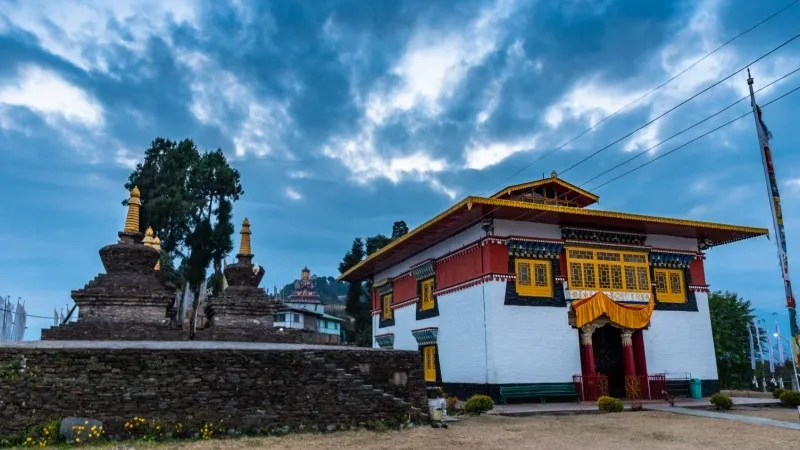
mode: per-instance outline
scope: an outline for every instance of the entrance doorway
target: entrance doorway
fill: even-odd
[[[609,395],[616,398],[624,398],[626,393],[625,388],[625,375],[621,333],[619,329],[610,325],[606,325],[594,331],[593,336],[593,347],[596,370],[598,374],[607,376],[608,382]]]

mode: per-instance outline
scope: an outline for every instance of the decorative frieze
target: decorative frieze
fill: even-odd
[[[445,295],[479,285],[486,282],[495,281],[513,281],[516,277],[512,274],[488,274],[483,276],[472,279],[456,285],[444,288],[434,291],[435,296]]]
[[[509,238],[506,242],[509,251],[509,255],[517,257],[540,259],[558,259],[565,243],[558,241],[553,241],[532,239],[514,238]]]
[[[385,333],[387,334],[375,335],[375,339],[380,348],[389,349],[394,349],[394,333]]]
[[[563,239],[595,242],[617,244],[623,244],[641,246],[645,245],[647,234],[601,230],[583,228],[569,227],[562,227],[561,230]]]
[[[381,280],[374,283],[373,287],[379,295],[387,294],[392,292],[393,284],[393,278],[385,278]]]
[[[418,281],[426,279],[435,276],[435,261],[432,259],[428,259],[416,265],[415,265],[410,268],[412,274]]]
[[[438,337],[438,327],[429,327],[410,331],[420,347],[421,346],[436,345]]]
[[[621,292],[603,291],[604,294],[616,302],[629,303],[648,303],[652,297],[652,293],[636,292]],[[568,288],[564,290],[566,299],[569,300],[578,300],[589,297],[597,293],[597,290],[573,290]]]
[[[698,254],[689,252],[661,251],[651,251],[649,255],[649,259],[652,266],[656,267],[673,268],[688,268],[692,261],[697,258]]]

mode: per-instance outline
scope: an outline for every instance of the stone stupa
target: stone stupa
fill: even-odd
[[[259,285],[265,273],[264,268],[253,263],[253,254],[251,248],[251,233],[249,220],[245,218],[242,224],[240,247],[236,263],[226,266],[223,273],[228,286],[218,295],[210,298],[206,313],[210,319],[209,325],[212,340],[264,340],[267,335],[274,334],[274,314],[282,305],[271,297]]]
[[[78,318],[76,322],[42,331],[42,339],[107,339],[122,340],[181,339],[180,335],[174,333],[176,327],[167,317],[167,312],[175,298],[174,288],[163,280],[157,270],[160,252],[154,245],[155,241],[150,228],[146,235],[139,231],[140,191],[135,187],[131,190],[124,230],[118,233],[119,239],[117,243],[105,246],[99,252],[106,273],[99,274],[82,289],[72,291],[71,295],[78,308]]]

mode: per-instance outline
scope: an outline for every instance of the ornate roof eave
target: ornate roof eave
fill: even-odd
[[[552,177],[539,180],[508,186],[492,195],[490,198],[495,199],[499,199],[504,196],[512,194],[516,192],[523,191],[547,184],[556,184],[584,198],[587,204],[591,204],[599,201],[599,196],[558,178]]]
[[[519,217],[518,211],[526,211],[543,213],[533,215],[534,219],[547,213],[557,215],[562,222],[564,218],[583,219],[605,219],[620,223],[621,228],[624,224],[638,223],[668,227],[688,228],[725,234],[725,240],[702,243],[704,248],[722,245],[758,236],[770,236],[767,229],[744,226],[626,213],[552,205],[510,200],[503,200],[480,197],[467,197],[440,214],[384,247],[356,265],[340,276],[339,280],[351,281],[355,279],[365,279],[422,250],[415,249],[407,255],[398,251],[411,242],[422,240],[427,231],[441,236],[428,243],[426,248],[452,235],[452,231],[448,232],[436,229],[437,225],[444,226],[452,220],[450,227],[462,229],[470,223],[478,223],[487,210],[496,216],[504,210],[513,213],[512,217]],[[386,260],[388,254],[393,256],[391,264],[380,263]],[[568,226],[583,226],[573,225],[564,224]],[[477,211],[470,214],[477,207]]]

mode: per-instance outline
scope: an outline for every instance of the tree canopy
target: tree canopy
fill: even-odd
[[[750,302],[739,297],[736,293],[716,291],[709,295],[709,307],[714,344],[720,383],[726,388],[747,388],[751,383],[753,376],[750,360],[750,346],[748,330],[754,318],[753,309]],[[762,346],[766,345],[765,335],[766,331],[761,330]],[[753,342],[756,349],[755,335]]]
[[[346,310],[349,315],[354,318],[354,344],[361,346],[372,346],[372,331],[371,300],[369,294],[371,287],[368,282],[365,286],[364,279],[357,282],[349,283],[347,294]],[[397,221],[393,223],[391,239],[382,233],[364,239],[355,237],[350,249],[344,256],[339,265],[339,270],[342,275],[363,260],[384,247],[394,240],[399,238],[408,233],[408,227],[404,221]]]
[[[195,294],[195,313],[200,289],[204,288],[207,270],[213,263],[214,273],[214,290],[218,291],[221,279],[221,265],[226,255],[232,251],[234,227],[232,221],[233,203],[243,195],[239,172],[230,166],[221,149],[201,153],[190,138],[177,142],[159,137],[155,139],[145,153],[143,162],[139,163],[130,175],[125,186],[128,191],[137,185],[141,192],[142,207],[140,217],[140,230],[150,226],[161,240],[162,250],[162,267],[176,284],[188,283]],[[181,260],[179,270],[173,269],[176,258]]]

